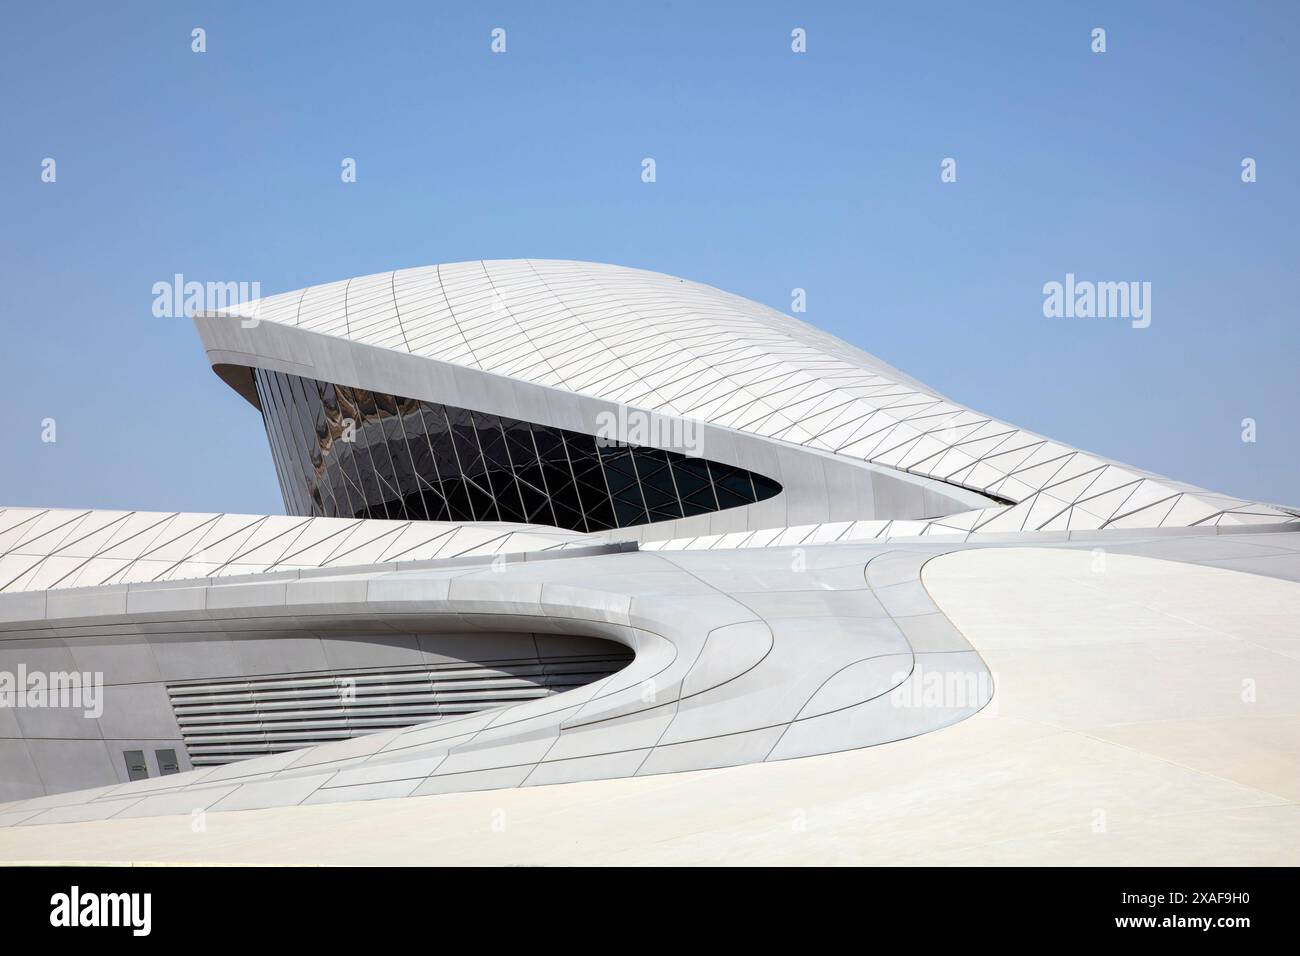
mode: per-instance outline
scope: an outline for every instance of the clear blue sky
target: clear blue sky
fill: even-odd
[[[0,504],[277,513],[283,509],[258,415],[210,373],[189,320],[153,318],[151,285],[180,271],[191,279],[259,281],[265,294],[387,269],[478,258],[580,258],[649,268],[706,282],[788,311],[792,287],[808,289],[807,318],[977,410],[1134,465],[1242,497],[1300,505],[1300,123],[1300,5],[1293,3],[561,3],[9,2],[0,7],[0,343],[6,410],[0,421]],[[1042,285],[1069,272],[1091,279],[1151,281],[1153,324],[1143,331],[1119,321],[1044,318]],[[358,159],[358,183],[340,183],[340,159]],[[790,30],[807,28],[808,54],[790,53]],[[489,53],[489,31],[506,28],[508,53]],[[939,182],[942,158],[957,158],[958,183]],[[190,52],[192,27],[207,29],[208,53]],[[1240,442],[1242,418],[1258,420],[1257,444]],[[1244,156],[1258,160],[1258,183],[1240,182]],[[1108,52],[1091,53],[1089,31],[1106,28]],[[40,182],[42,158],[56,158],[58,183]],[[644,156],[658,161],[658,183],[640,182]],[[43,418],[57,420],[58,443],[40,442]]]

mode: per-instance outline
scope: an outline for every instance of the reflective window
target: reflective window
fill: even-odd
[[[543,524],[583,532],[606,530],[696,515],[766,500],[781,491],[779,483],[742,469],[655,448],[599,442],[595,436],[458,408],[255,369],[254,374],[270,444],[288,513],[297,515],[447,521],[500,521]]]

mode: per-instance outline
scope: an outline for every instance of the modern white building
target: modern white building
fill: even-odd
[[[194,320],[213,370],[261,414],[288,513],[285,517],[10,508],[0,511],[0,673],[84,679],[98,697],[87,706],[22,706],[30,685],[15,683],[0,731],[0,824],[18,825],[378,799],[653,775],[785,760],[911,739],[964,721],[996,698],[994,674],[921,580],[923,565],[944,553],[1016,546],[1148,556],[1290,580],[1300,577],[1300,511],[1216,494],[1080,451],[961,406],[878,359],[784,314],[708,286],[636,269],[569,261],[518,260],[459,263],[366,276],[282,294]]]

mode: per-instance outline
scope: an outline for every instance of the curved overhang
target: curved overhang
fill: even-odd
[[[590,432],[595,415],[624,407],[664,421],[697,423],[721,461],[777,479],[787,490],[784,509],[745,510],[743,517],[664,530],[683,536],[871,519],[947,519],[964,533],[1289,522],[1297,518],[1291,510],[1219,495],[1092,455],[959,406],[883,362],[789,316],[717,289],[659,274],[589,263],[516,260],[466,263],[396,271],[286,293],[195,319],[213,369],[239,393],[257,405],[248,369],[260,368],[521,419]]]
[[[194,319],[214,371],[247,401],[260,409],[252,369],[263,369],[333,384],[404,396],[418,401],[443,404],[560,429],[591,434],[601,419],[626,423],[627,406],[452,363],[268,322],[251,323],[244,317],[202,315]],[[780,527],[826,521],[849,521],[864,518],[922,519],[1000,505],[999,499],[921,476],[837,455],[824,449],[801,446],[693,419],[692,430],[705,458],[768,477],[782,486],[784,492],[772,500],[708,516],[664,522],[630,532],[631,536],[647,540]],[[638,408],[647,419],[646,430],[655,435],[673,435],[677,418]],[[682,451],[671,443],[656,442],[654,447]]]

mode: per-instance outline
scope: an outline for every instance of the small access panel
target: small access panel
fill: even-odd
[[[166,775],[178,773],[180,769],[175,749],[158,749],[155,753],[160,773],[160,775]]]
[[[148,778],[149,774],[143,750],[125,750],[124,755],[129,780],[133,781]]]

